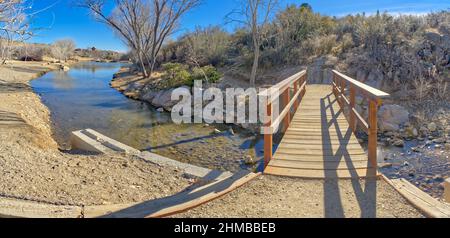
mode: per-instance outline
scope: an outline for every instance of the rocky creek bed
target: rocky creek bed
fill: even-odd
[[[380,163],[381,171],[388,177],[393,179],[398,178],[405,178],[418,187],[432,196],[439,199],[443,197],[444,189],[443,182],[450,177],[450,153],[448,149],[446,150],[442,144],[434,143],[431,141],[426,142],[415,139],[416,140],[405,141],[403,147],[389,146],[385,147],[381,147],[380,151],[384,161]]]

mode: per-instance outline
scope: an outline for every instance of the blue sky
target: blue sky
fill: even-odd
[[[98,48],[122,51],[127,51],[126,46],[116,37],[112,31],[102,24],[95,22],[85,9],[78,8],[73,5],[71,0],[34,0],[33,5],[34,11],[46,8],[48,6],[54,4],[51,8],[41,12],[33,18],[32,23],[34,28],[41,28],[36,35],[31,41],[41,43],[51,43],[58,39],[69,38],[74,39],[78,47],[83,48],[94,46]],[[421,14],[433,11],[446,10],[450,9],[450,0],[342,0],[281,0],[280,8],[284,8],[288,4],[299,4],[306,2],[313,6],[313,10],[323,14],[333,16],[340,16],[362,12],[373,13],[379,10],[383,12],[387,11],[394,14]],[[204,0],[203,4],[185,16],[183,19],[179,30],[175,36],[193,29],[197,26],[220,25],[224,25],[224,17],[230,12],[238,6],[238,0]]]

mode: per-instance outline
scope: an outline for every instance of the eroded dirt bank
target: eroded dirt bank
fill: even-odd
[[[57,69],[56,65],[39,62],[19,62],[13,61],[4,66],[0,67],[0,196],[55,204],[74,205],[92,205],[137,202],[163,197],[179,192],[191,184],[183,177],[182,173],[173,169],[163,168],[131,156],[121,155],[104,156],[72,154],[59,151],[57,143],[53,140],[49,116],[50,112],[41,102],[39,96],[34,93],[29,85],[29,81],[51,70]]]

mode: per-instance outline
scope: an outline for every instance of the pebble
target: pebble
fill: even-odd
[[[394,146],[399,147],[404,147],[404,145],[405,145],[403,140],[399,139],[393,142],[393,144]]]
[[[162,108],[158,108],[157,111],[158,112],[162,113],[163,111],[164,113],[164,109]]]
[[[231,128],[230,127],[229,132],[230,134],[234,136],[235,134],[234,130]]]
[[[428,129],[432,132],[435,132],[437,130],[437,126],[436,123],[433,122],[428,125]]]
[[[442,144],[446,142],[446,139],[444,138],[437,138],[439,139],[435,139],[434,138],[433,143]]]
[[[442,175],[437,175],[433,177],[433,180],[440,183],[445,181],[444,180],[444,179]]]
[[[256,164],[256,163],[253,158],[252,156],[248,155],[243,158],[245,159],[243,159],[245,164],[248,165],[252,165]]]
[[[379,163],[379,167],[382,169],[387,168],[392,168],[393,166],[393,164],[391,163],[382,163],[380,165]]]

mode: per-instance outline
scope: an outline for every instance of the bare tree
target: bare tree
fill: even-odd
[[[250,84],[255,85],[258,67],[259,67],[259,60],[261,52],[260,46],[261,48],[262,43],[266,36],[266,30],[270,22],[270,18],[271,14],[274,10],[278,3],[278,0],[240,0],[241,8],[230,13],[227,17],[228,21],[233,21],[241,23],[249,29],[251,33],[252,37],[254,56],[253,60],[253,64],[250,77]]]
[[[145,77],[150,77],[154,70],[157,62],[157,57],[166,39],[173,34],[177,27],[182,16],[192,9],[200,4],[202,0],[114,0],[115,8],[111,14],[107,14],[104,9],[107,0],[82,0],[78,5],[88,9],[94,14],[97,20],[106,24],[110,27],[115,30],[135,55]]]
[[[25,10],[28,7],[24,5],[25,1],[23,0],[5,0],[0,2],[0,56],[1,64],[4,64],[10,56],[11,46],[16,41],[20,41],[29,36],[32,34],[28,30],[29,25],[26,21],[26,17]]]
[[[64,39],[66,40],[59,40],[55,42],[52,46],[51,51],[52,55],[60,61],[67,61],[72,55],[73,54],[76,47],[76,46],[73,40],[69,39]]]

